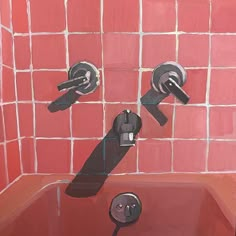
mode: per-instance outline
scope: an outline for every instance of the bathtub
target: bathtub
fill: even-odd
[[[118,233],[118,236],[235,236],[236,196],[236,175],[164,174],[166,175],[136,175],[110,176],[95,197],[83,198],[73,198],[65,194],[65,189],[74,176],[66,175],[51,175],[23,176],[15,183],[0,195],[0,236],[104,236],[112,236],[115,226],[109,215],[109,209],[112,199],[118,194],[124,192],[132,192],[139,196],[142,203],[142,211],[140,217],[137,222],[126,227],[122,227]]]

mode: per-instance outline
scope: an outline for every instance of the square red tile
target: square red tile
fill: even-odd
[[[30,46],[29,37],[27,36],[16,36],[14,37],[15,49],[15,57],[16,69],[29,69],[30,67]]]
[[[146,72],[142,72],[142,77],[141,92],[141,96],[143,96],[152,88],[151,81],[152,76],[152,72],[148,72],[150,71]],[[174,102],[174,98],[173,96],[169,96],[165,98],[162,102],[162,103],[166,102],[164,103],[172,103]]]
[[[196,141],[188,140],[184,140],[178,141],[174,141],[174,157],[173,168],[175,172],[198,172],[205,171],[206,157],[206,145],[207,147],[206,141],[194,140]]]
[[[33,65],[34,69],[62,69],[66,68],[66,56],[65,39],[64,35],[36,35],[32,36],[32,55]]]
[[[5,145],[0,145],[0,191],[4,189],[7,185],[7,173],[5,161],[4,146]]]
[[[190,97],[189,104],[204,103],[206,102],[206,90],[208,71],[205,69],[188,69],[187,72],[187,77],[186,82],[183,87],[183,89]]]
[[[32,32],[59,32],[65,30],[65,22],[66,24],[65,15],[65,9],[64,0],[52,0],[48,1],[46,0],[43,0],[39,1],[34,1],[30,2],[31,18],[31,28]]]
[[[224,139],[231,138],[235,139],[236,137],[235,121],[236,107],[211,107],[210,110],[210,137],[213,138],[222,138]]]
[[[16,105],[14,104],[3,105],[3,110],[5,125],[6,136],[6,140],[12,140],[17,138],[17,131],[16,114]]]
[[[236,98],[235,94],[236,86],[234,75],[235,75],[236,71],[235,69],[221,70],[215,70],[213,69],[211,73],[211,77],[210,96],[210,103],[213,104],[236,104]],[[228,79],[223,79],[226,78]]]
[[[76,140],[74,141],[73,160],[73,171],[74,173],[78,173],[81,169],[87,160],[101,140],[89,139],[91,140]]]
[[[72,121],[73,125],[72,132],[74,137],[102,137],[103,133],[103,108],[102,104],[84,104],[80,103],[82,104],[74,104],[72,108]]]
[[[75,173],[79,172],[94,150],[97,146],[103,140],[96,140],[92,139],[90,140],[75,140],[74,143],[74,165],[73,170]],[[135,172],[136,170],[136,165],[137,151],[135,147],[131,148],[130,149],[124,157],[114,169],[111,173],[113,174],[124,173],[128,173]],[[105,149],[106,151],[106,146],[107,144],[108,146],[109,142],[114,142],[114,139],[106,139],[105,144]],[[106,158],[105,154],[104,157]]]
[[[28,22],[27,5],[26,0],[20,0],[16,1],[12,1],[12,18],[13,28],[14,32],[19,33],[28,33]]]
[[[11,69],[7,67],[3,66],[2,69],[2,101],[5,102],[11,102],[15,101],[16,98],[15,93],[15,82],[13,69]]]
[[[6,29],[2,28],[1,31],[2,29],[2,63],[10,67],[13,67],[13,39],[12,34],[8,31]]]
[[[204,67],[208,66],[209,50],[209,36],[207,35],[190,35],[186,34],[184,35],[180,35],[179,38],[179,63],[183,65],[183,66],[196,67]]]
[[[226,141],[221,142],[215,141],[211,141],[210,144],[209,149],[208,168],[209,171],[235,171],[236,167],[236,161],[235,157],[236,149],[236,142],[224,142]]]
[[[178,106],[176,107],[175,128],[175,135],[174,133],[175,138],[206,138],[206,121],[207,117],[206,112],[206,107],[194,106]]]
[[[17,72],[16,75],[17,90],[18,96],[18,101],[23,101],[32,100],[32,92],[31,77],[31,73],[29,72]],[[43,92],[42,90],[41,92]]]
[[[111,172],[111,174],[122,174],[133,173],[137,171],[137,143],[136,141],[136,146],[130,148],[128,151],[120,161],[114,168]],[[108,146],[110,141],[110,145],[113,146],[114,139],[106,140],[106,143]],[[104,158],[109,158],[108,156],[104,155],[106,157]],[[110,157],[111,159],[112,157],[112,156]]]
[[[71,148],[71,145],[69,140],[53,140],[47,139],[49,140],[37,140],[36,147],[37,152],[38,168],[38,172],[41,173],[69,173],[70,171]]]
[[[100,34],[79,34],[77,35],[69,35],[69,55],[70,65],[72,65],[81,61],[87,61],[93,63],[96,67],[100,68],[102,64],[102,53],[101,42],[101,38]]]
[[[10,28],[11,18],[10,2],[11,1],[5,0],[1,0],[0,2],[0,6],[1,20],[1,24],[8,28]]]
[[[107,133],[112,129],[113,125],[113,123],[116,117],[125,110],[130,110],[135,113],[137,113],[137,105],[133,104],[107,104],[105,105],[106,121],[106,131]]]
[[[104,51],[104,67],[107,68],[116,68],[131,69],[138,68],[139,62],[139,35],[131,34],[116,34],[106,33],[108,34],[104,34],[104,41],[103,45]]]
[[[171,171],[171,152],[172,154],[171,142],[169,141],[149,140],[146,140],[144,141],[140,141],[138,142],[139,150],[139,162],[138,160],[139,166],[139,171],[142,172],[152,173],[167,172]]]
[[[35,100],[40,101],[50,101],[54,100],[63,94],[64,93],[59,92],[57,88],[57,85],[69,79],[68,78],[67,72],[57,71],[36,71],[34,72],[33,73],[33,80],[34,92]]]
[[[175,61],[176,57],[176,39],[175,35],[147,35],[143,37],[143,59],[142,57],[143,62],[142,66],[147,68],[151,68],[155,67],[159,64],[168,61]]]
[[[24,136],[28,137],[29,136],[33,136],[33,105],[31,104],[18,103],[19,120],[20,128],[20,133],[21,137]]]
[[[99,71],[99,85],[94,92],[91,93],[85,96],[81,96],[79,99],[79,102],[98,102],[98,101],[102,102],[103,96],[103,91],[104,87],[103,85],[104,81],[103,80],[103,76],[101,71]]]
[[[70,128],[69,111],[68,109],[66,110],[53,113],[49,112],[48,108],[48,104],[36,104],[36,135],[40,137],[70,137]]]
[[[138,71],[119,71],[113,70],[115,71],[109,70],[105,70],[105,100],[109,102],[135,102],[137,101],[138,91],[138,79],[139,75]]]
[[[231,23],[235,21],[236,2],[233,0],[221,1],[223,0],[213,0],[212,3],[212,32],[236,32],[236,25]]]
[[[139,31],[139,1],[137,0],[128,0],[130,1],[124,0],[114,1],[108,0],[104,0],[104,14],[103,18],[104,22],[104,31],[107,32],[135,32]]]
[[[5,141],[4,134],[4,130],[5,128],[3,122],[3,107],[1,107],[0,110],[0,143],[1,143]]]
[[[160,1],[152,0],[146,0],[144,1],[143,2],[143,31],[146,32],[168,32],[175,31],[176,17],[176,12],[175,8],[176,8],[175,4],[175,0],[158,0]]]
[[[68,6],[67,5],[68,14],[67,12],[68,20],[68,28],[70,32],[99,32],[100,30],[100,0],[85,0],[87,1],[81,0],[71,0],[67,2]]]
[[[141,106],[142,130],[141,128],[140,133],[141,134],[139,134],[141,138],[171,138],[172,136],[172,126],[173,106],[171,105],[159,105],[158,107],[165,115],[168,119],[168,121],[164,126],[160,126],[160,125],[152,115],[148,112],[144,106]]]
[[[213,35],[212,38],[212,66],[229,66],[227,67],[233,66],[231,67],[236,66],[236,54],[234,53],[236,49],[236,38],[235,36],[225,35]]]
[[[179,0],[178,3],[178,26],[180,31],[189,32],[208,32],[209,30],[210,5],[209,0],[201,0],[195,1],[183,0]]]
[[[34,173],[35,169],[35,158],[34,154],[35,150],[34,146],[34,142],[33,138],[25,138],[21,140],[22,161],[23,169],[23,173]]]
[[[20,165],[21,167],[19,151],[19,146],[18,141],[15,141],[7,143],[7,158],[8,174],[10,183],[14,180],[20,175],[21,175],[21,170]]]

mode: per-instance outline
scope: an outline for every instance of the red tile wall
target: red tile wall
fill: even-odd
[[[197,1],[181,0],[67,0],[36,1],[28,0],[19,0],[9,6],[13,13],[12,21],[14,36],[5,28],[12,25],[5,13],[1,19],[5,26],[1,29],[3,41],[3,62],[9,65],[2,70],[2,100],[14,104],[4,105],[2,110],[5,117],[18,117],[20,130],[17,130],[17,119],[5,119],[5,125],[0,124],[0,129],[5,129],[5,136],[10,139],[20,137],[20,163],[23,173],[77,173],[97,144],[111,128],[114,118],[125,109],[131,109],[142,117],[143,126],[138,136],[137,143],[112,173],[143,173],[236,171],[236,161],[234,153],[236,146],[236,118],[235,114],[236,97],[235,93],[236,87],[235,75],[236,69],[236,27],[233,23],[235,19],[236,4],[234,0],[201,0]],[[170,120],[164,127],[160,127],[149,113],[140,104],[140,98],[149,88],[153,68],[164,61],[176,61],[185,67],[187,74],[187,82],[184,88],[191,97],[189,104],[185,106],[181,104],[172,97],[165,99],[160,107]],[[48,104],[59,96],[56,85],[67,79],[67,72],[70,66],[77,62],[85,60],[94,63],[100,71],[101,84],[95,93],[83,97],[68,110],[51,114],[47,109]],[[12,42],[14,42],[14,53],[5,54],[4,51],[12,51]],[[12,88],[16,85],[16,90]]]
[[[0,192],[22,174],[21,154],[20,150],[21,144],[21,140],[19,130],[19,122],[17,97],[15,70],[14,40],[14,37],[11,19],[12,5],[9,0],[0,0]]]

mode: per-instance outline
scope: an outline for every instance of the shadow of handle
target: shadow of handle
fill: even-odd
[[[68,92],[61,96],[50,104],[49,103],[48,109],[49,111],[53,113],[53,112],[62,111],[66,109],[67,109],[78,100],[81,95],[77,94],[74,89],[72,89],[68,91]]]
[[[141,99],[141,102],[142,104],[153,117],[158,121],[161,126],[163,126],[167,123],[168,119],[165,115],[158,107],[159,103],[169,95],[168,93],[166,94],[159,92],[155,91],[154,89],[150,89]]]

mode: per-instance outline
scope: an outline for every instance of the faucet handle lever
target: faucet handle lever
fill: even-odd
[[[84,74],[86,75],[75,77],[77,78],[73,78],[67,81],[61,83],[57,86],[59,91],[61,91],[65,89],[73,89],[78,88],[84,86],[89,86],[90,84],[90,79],[91,73],[92,72],[88,71]]]
[[[187,104],[190,98],[185,92],[185,91],[181,89],[181,88],[175,80],[170,77],[165,83],[164,81],[163,87],[165,88],[171,93],[180,101],[184,104]]]

